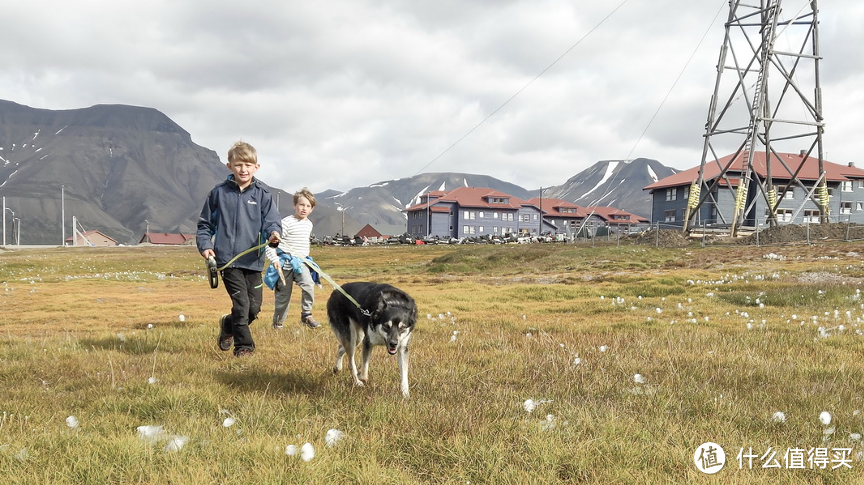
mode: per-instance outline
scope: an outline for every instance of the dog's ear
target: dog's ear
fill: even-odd
[[[380,291],[376,307],[376,311],[380,311],[389,306],[404,306],[406,302],[413,302],[410,296],[402,291],[395,288]]]

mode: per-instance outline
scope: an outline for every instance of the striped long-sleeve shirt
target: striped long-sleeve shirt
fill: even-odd
[[[310,240],[313,224],[308,218],[297,219],[293,214],[282,219],[282,237],[279,244],[279,248],[284,252],[288,253],[295,257],[304,258],[310,254]]]

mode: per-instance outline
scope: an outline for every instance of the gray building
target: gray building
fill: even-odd
[[[776,216],[779,224],[820,223],[820,210],[812,197],[820,198],[819,184],[820,178],[818,159],[800,154],[780,153],[772,156],[771,165],[772,180],[778,202]],[[691,220],[691,226],[722,226],[731,224],[734,215],[736,191],[746,168],[746,153],[742,153],[730,164],[731,155],[705,164],[702,185],[698,195],[706,199]],[[857,168],[852,164],[840,165],[823,160],[828,196],[829,218],[831,222],[843,222],[864,223],[864,170]],[[650,192],[652,202],[651,223],[683,227],[692,185],[698,178],[698,166],[657,181],[643,188]],[[769,208],[759,186],[765,183],[767,172],[765,153],[754,153],[752,176],[743,205],[745,209],[743,226],[754,227],[769,223]],[[720,177],[721,168],[730,165],[724,176]],[[713,189],[709,195],[708,190],[713,184]]]

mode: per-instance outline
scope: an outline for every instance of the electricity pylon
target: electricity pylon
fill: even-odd
[[[762,0],[748,4],[737,0],[729,0],[730,9],[717,67],[716,83],[709,107],[701,163],[697,178],[691,187],[683,228],[688,231],[694,218],[706,202],[716,210],[713,221],[730,225],[733,237],[760,197],[766,202],[766,217],[772,227],[777,225],[776,211],[786,192],[794,184],[800,186],[819,208],[821,222],[828,222],[828,197],[823,160],[822,136],[824,128],[819,71],[818,9],[816,0]],[[820,177],[813,187],[808,188],[798,178],[799,171],[812,153],[817,158]],[[717,203],[717,194],[722,183],[731,190],[737,185],[733,214],[727,219]],[[792,143],[796,147],[785,152],[801,152],[802,164],[789,167],[777,154]],[[783,190],[778,194],[772,175],[772,165],[783,164]],[[707,184],[704,179],[706,164],[715,164],[720,173]],[[754,170],[754,155],[757,151],[764,153],[764,166],[761,171]],[[735,153],[722,163],[716,153]],[[727,175],[731,168],[740,175],[737,181]],[[760,216],[750,214],[751,221]]]

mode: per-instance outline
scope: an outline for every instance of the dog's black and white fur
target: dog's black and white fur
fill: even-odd
[[[404,397],[409,397],[408,370],[408,344],[417,319],[417,309],[414,300],[405,292],[390,285],[367,282],[351,282],[340,287],[361,305],[361,310],[337,289],[333,291],[327,303],[327,312],[330,325],[340,345],[338,349],[333,372],[337,373],[342,369],[344,354],[348,355],[351,372],[355,385],[362,386],[368,379],[368,370],[372,346],[385,345],[390,355],[398,354],[398,365],[401,378],[401,391]],[[363,346],[361,371],[358,373],[355,357],[355,348],[362,341]],[[364,314],[364,310],[371,315]]]

